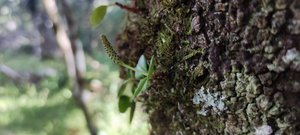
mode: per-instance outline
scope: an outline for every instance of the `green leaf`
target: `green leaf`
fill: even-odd
[[[100,23],[103,19],[105,15],[107,10],[107,6],[106,5],[102,5],[93,10],[90,16],[90,24],[91,22],[92,26],[96,26],[96,25],[100,24]]]
[[[135,68],[137,71],[135,73],[135,78],[138,79],[144,76],[143,73],[143,72],[146,73],[147,71],[147,66],[146,59],[144,55],[140,55],[142,56],[140,57],[137,64]]]
[[[145,83],[143,86],[142,90],[140,91],[144,91],[148,88],[148,84],[149,80],[147,77]]]
[[[125,80],[120,87],[118,91],[118,95],[117,95],[119,98],[122,94],[123,96],[123,94],[126,89],[126,85],[127,87],[128,80]]]
[[[135,109],[136,107],[136,103],[133,101],[131,104],[130,110],[130,114],[129,123],[131,123],[134,116]]]
[[[154,57],[152,56],[150,61],[148,73],[148,77],[147,75],[148,79],[149,79],[154,71]]]
[[[134,94],[136,88],[135,87],[131,87],[131,93]],[[130,85],[133,86],[133,85],[134,84]]]
[[[146,87],[144,86],[146,83],[147,78],[144,78],[139,81],[141,82],[139,82],[137,87],[134,92],[134,97],[135,97]]]
[[[128,72],[127,77],[130,78],[134,78],[134,71],[128,69]]]
[[[119,99],[119,112],[123,113],[126,112],[126,111],[130,105],[130,97],[126,96],[127,95],[122,95]]]

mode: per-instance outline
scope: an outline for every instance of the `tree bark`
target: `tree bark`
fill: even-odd
[[[137,8],[142,12],[138,15],[131,15],[124,32],[117,38],[118,54],[128,63],[136,63],[140,55],[144,54],[149,61],[152,54],[156,60],[156,70],[151,80],[151,85],[145,93],[141,96],[145,109],[149,114],[149,120],[152,126],[152,134],[164,135],[223,134],[254,134],[258,135],[281,134],[288,134],[295,135],[300,134],[300,31],[300,0],[294,0],[264,0],[260,1],[256,0],[241,1],[237,0],[228,1],[216,0],[193,0],[189,1],[179,0],[163,0],[159,1],[143,0],[137,0]],[[122,70],[121,77],[125,77],[126,71]]]

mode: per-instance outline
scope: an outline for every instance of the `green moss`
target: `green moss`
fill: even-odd
[[[158,35],[156,46],[157,46],[156,49],[157,47],[156,51],[159,59],[161,60],[160,63],[165,65],[169,65],[172,61],[173,54],[171,50],[172,48],[172,35],[168,34],[168,32],[162,31],[164,32],[159,32]]]
[[[271,24],[264,22],[265,18],[259,14],[261,4],[254,1],[243,3],[239,5],[233,2],[220,3],[211,1],[203,2],[198,2],[189,1],[179,2],[179,0],[164,0],[154,4],[144,4],[145,11],[140,18],[129,22],[139,29],[131,29],[122,33],[126,35],[135,35],[136,37],[130,39],[130,46],[137,47],[143,52],[147,58],[148,53],[156,57],[156,71],[151,80],[151,87],[142,95],[143,103],[150,116],[150,121],[153,134],[250,134],[255,127],[259,127],[261,124],[272,125],[273,131],[277,130],[276,125],[274,121],[275,117],[286,117],[274,113],[284,114],[283,112],[289,114],[289,110],[282,110],[282,103],[275,103],[272,96],[273,92],[282,89],[289,91],[285,88],[295,88],[284,83],[280,83],[275,88],[274,81],[283,82],[281,79],[276,79],[278,75],[272,72],[281,72],[286,71],[294,74],[296,67],[290,67],[292,71],[287,70],[289,65],[285,65],[279,52],[282,48],[282,44],[294,41],[289,34],[284,33],[284,40],[281,38],[273,38],[280,35],[272,35],[268,33]],[[220,93],[226,97],[224,100],[225,106],[229,108],[219,115],[212,113],[204,117],[196,113],[199,108],[199,106],[193,104],[192,100],[195,92],[201,88],[201,86],[211,90],[210,93]],[[193,31],[192,20],[194,16],[201,18],[199,26],[201,27],[198,32]],[[218,11],[218,5],[231,5],[230,11],[226,8]],[[273,46],[277,51],[264,51],[265,46]],[[296,78],[294,75],[280,75],[284,78],[292,78],[291,81]],[[256,19],[250,19],[246,16],[254,16],[257,15]],[[273,56],[265,60],[265,54]],[[264,37],[256,36],[258,31]],[[281,48],[277,40],[281,40]],[[264,73],[269,73],[272,75],[261,75]],[[291,121],[287,120],[282,123],[288,123]],[[124,52],[133,52],[129,49]],[[281,99],[283,97],[279,96],[275,98]],[[146,3],[150,1],[140,0]],[[279,68],[281,70],[270,70]],[[296,45],[291,43],[291,47]],[[287,133],[296,128],[294,127]]]
[[[177,4],[177,0],[163,0],[160,2],[164,5],[163,6],[169,7],[173,7]]]

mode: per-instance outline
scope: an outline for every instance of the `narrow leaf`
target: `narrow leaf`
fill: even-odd
[[[126,85],[127,87],[128,80],[127,80],[125,81],[124,81],[118,90],[118,95],[116,96],[120,97],[122,94],[123,96],[123,94],[126,89]]]
[[[134,101],[131,103],[130,112],[130,116],[129,123],[131,123],[134,116],[135,109],[136,107],[136,103]]]
[[[143,72],[146,73],[147,71],[147,66],[146,59],[144,55],[140,55],[142,56],[140,57],[137,64],[135,68],[137,71],[135,73],[135,78],[139,79],[140,78],[144,76],[143,73]]]
[[[148,72],[148,77],[149,79],[154,71],[154,58],[152,55],[150,62]]]
[[[134,96],[134,94],[136,88],[135,87],[131,87],[131,92]],[[133,86],[132,84],[131,86]]]
[[[126,112],[126,111],[130,105],[130,97],[123,95],[119,98],[119,112],[123,113]]]
[[[128,72],[127,77],[130,78],[134,78],[134,72],[132,70],[128,70]]]
[[[154,58],[152,55],[149,66],[148,73],[147,72],[148,76],[146,77],[146,81],[141,91],[145,91],[148,87],[150,78],[152,74],[154,71]]]
[[[107,10],[107,6],[106,5],[102,5],[93,10],[90,16],[90,24],[91,22],[92,26],[96,26],[96,25],[100,24],[100,23],[103,19],[105,15]]]
[[[134,92],[134,97],[136,97],[142,90],[146,82],[147,78],[144,78],[139,81],[141,82],[139,82],[137,87]]]
[[[147,77],[145,82],[141,90],[141,91],[145,91],[148,87],[148,83],[149,81],[148,77]]]

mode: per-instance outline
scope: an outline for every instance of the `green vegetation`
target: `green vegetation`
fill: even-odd
[[[149,85],[149,82],[150,78],[154,71],[154,57],[151,57],[150,63],[149,65],[149,69],[147,68],[147,64],[146,59],[143,54],[139,59],[135,68],[134,68],[123,62],[119,56],[114,50],[107,39],[105,35],[101,35],[102,42],[106,51],[107,55],[109,56],[111,60],[117,64],[133,71],[134,71],[134,76],[133,74],[129,74],[128,78],[124,82],[120,88],[118,92],[119,102],[119,112],[123,113],[126,112],[129,107],[130,109],[130,122],[132,121],[134,114],[136,106],[136,102],[135,99],[141,91],[143,91],[147,89]],[[131,94],[124,94],[125,90],[127,89],[131,90]],[[138,84],[136,85],[133,83],[137,82],[138,80]],[[128,89],[127,87],[128,84]]]
[[[93,26],[94,26],[100,23],[103,19],[106,13],[107,7],[108,6],[102,5],[104,6],[100,6],[93,10],[93,11],[90,16],[90,21]]]
[[[0,2],[2,6],[0,16],[0,22],[1,26],[0,31],[0,66],[4,65],[10,68],[26,78],[15,79],[0,72],[0,135],[8,135],[12,134],[19,135],[87,135],[89,134],[86,124],[86,120],[82,111],[72,96],[72,87],[70,86],[66,69],[66,65],[59,49],[56,44],[48,41],[55,41],[52,24],[48,19],[41,1],[32,0],[20,1],[13,1],[5,0]],[[110,40],[116,37],[116,35],[122,31],[125,20],[124,11],[117,8],[112,8],[112,10],[106,10],[106,6],[99,8],[100,12],[100,17],[98,12],[94,21],[98,22],[102,21],[102,24],[92,29],[89,24],[89,15],[92,7],[96,4],[107,4],[103,1],[99,0],[93,2],[87,1],[67,1],[74,16],[75,25],[78,26],[78,35],[85,53],[86,71],[83,77],[83,87],[89,90],[83,90],[83,99],[96,126],[99,130],[98,134],[103,135],[135,135],[148,134],[149,127],[143,114],[139,104],[130,104],[131,108],[134,108],[136,120],[129,124],[128,114],[133,118],[133,113],[120,114],[118,108],[119,88],[124,82],[119,78],[118,67],[105,55],[104,50],[99,44],[97,36],[99,32],[104,33],[108,36]],[[118,0],[113,0],[109,2],[125,2]],[[43,56],[44,51],[50,55]],[[63,12],[59,12],[64,17]],[[41,44],[44,42],[50,44]]]
[[[85,124],[86,123],[81,110],[76,105],[73,101],[71,91],[68,87],[65,74],[46,77],[37,84],[27,83],[18,84],[18,86],[5,76],[0,73],[0,134],[8,134],[12,133],[18,135],[39,135],[74,134],[87,135],[88,133]],[[109,60],[106,56],[95,52],[96,61],[89,57],[87,57],[87,62],[93,64],[88,64],[87,78],[92,78],[92,82],[96,84],[102,84],[99,91],[95,92],[86,91],[87,100],[88,105],[92,110],[92,115],[101,133],[111,135],[125,135],[132,134],[134,135],[147,134],[148,127],[142,117],[142,114],[138,112],[136,117],[141,117],[130,125],[125,115],[120,115],[118,112],[117,99],[117,88],[121,80],[118,79],[118,73],[115,66]],[[0,60],[11,67],[15,67],[17,71],[35,72],[33,73],[44,72],[45,67],[54,69],[57,74],[64,72],[64,65],[62,60],[44,60],[42,61],[33,56],[23,54],[21,55],[16,55],[10,52],[0,54]],[[96,64],[100,64],[98,68],[97,68]],[[24,61],[28,62],[24,65]],[[101,64],[97,62],[99,60]]]

